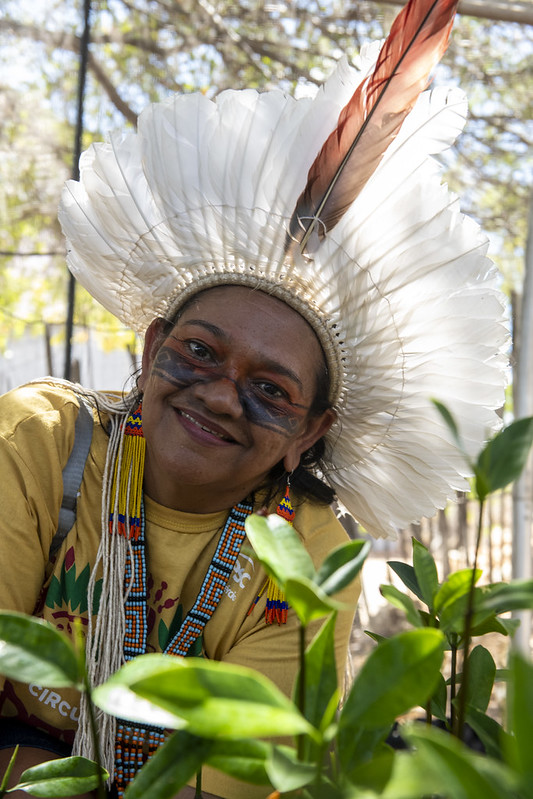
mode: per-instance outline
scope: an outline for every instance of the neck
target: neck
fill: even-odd
[[[229,492],[217,492],[202,486],[193,486],[189,485],[183,488],[175,485],[166,486],[160,481],[155,481],[150,477],[149,469],[145,469],[143,489],[145,494],[152,500],[165,507],[186,513],[205,514],[228,510],[252,495],[254,490],[254,486],[238,487],[234,490]]]

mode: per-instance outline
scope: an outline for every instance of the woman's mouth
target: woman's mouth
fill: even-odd
[[[228,443],[236,443],[234,438],[217,426],[216,428],[210,426],[204,422],[183,410],[177,409],[178,414],[189,423],[207,434],[216,438],[221,441]]]

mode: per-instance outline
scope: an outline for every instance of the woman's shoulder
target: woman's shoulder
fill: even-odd
[[[303,499],[294,503],[295,515],[294,526],[306,544],[315,539],[327,538],[330,543],[330,548],[346,542],[349,538],[348,533],[337,517],[335,510],[332,505],[326,505],[307,499]]]
[[[74,384],[70,384],[65,381],[55,382],[47,380],[29,382],[13,389],[0,397],[0,433],[5,436],[12,434],[22,425],[28,423],[38,426],[49,427],[55,424],[65,424],[70,418],[75,419],[79,406],[79,399],[76,393]]]
[[[8,436],[20,425],[26,423],[48,429],[59,426],[67,429],[74,424],[79,412],[80,403],[82,400],[96,411],[95,419],[105,417],[110,409],[117,403],[117,409],[123,396],[120,392],[109,392],[101,393],[86,389],[81,385],[57,378],[42,378],[19,386],[0,396],[0,435]]]
[[[294,526],[317,569],[332,550],[348,542],[351,537],[348,533],[345,526],[341,523],[333,506],[316,503],[310,500],[302,500],[301,503],[294,504],[295,513]]]

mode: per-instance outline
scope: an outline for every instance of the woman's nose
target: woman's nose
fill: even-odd
[[[237,385],[234,381],[224,375],[211,380],[196,384],[195,389],[196,396],[201,400],[210,411],[219,415],[227,415],[233,418],[239,418],[243,413],[243,409]]]

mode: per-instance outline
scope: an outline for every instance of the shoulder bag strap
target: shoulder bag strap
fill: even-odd
[[[58,526],[50,547],[49,557],[51,558],[60,547],[64,539],[73,526],[76,519],[76,506],[85,466],[91,445],[93,429],[93,415],[85,400],[79,396],[79,412],[76,420],[74,444],[69,458],[63,470],[63,496],[61,508],[59,513]]]

